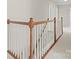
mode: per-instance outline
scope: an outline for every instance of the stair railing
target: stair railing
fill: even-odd
[[[38,52],[37,50],[38,50],[37,47],[38,47],[37,43],[38,44],[38,41],[40,41],[40,43],[43,43],[44,41],[42,42],[42,40],[41,40],[43,38],[42,36],[43,36],[43,34],[45,30],[48,23],[50,23],[50,22],[54,22],[54,43],[52,43],[52,45],[46,51],[42,51],[40,52],[40,48],[41,48],[41,51],[43,48],[42,48],[42,44],[41,44],[41,46],[40,46],[40,44],[39,44],[39,47],[41,47],[39,48],[39,58],[36,58],[36,59],[45,59],[46,56],[52,48],[57,42],[62,35],[63,33],[63,18],[61,17],[61,27],[62,27],[62,30],[61,31],[62,31],[62,34],[58,38],[56,38],[56,17],[55,16],[53,20],[49,20],[48,18],[47,20],[43,20],[43,21],[37,21],[37,20],[34,21],[34,19],[33,18],[30,18],[30,21],[28,22],[13,21],[9,19],[7,21],[8,24],[13,23],[14,24],[26,25],[29,26],[29,29],[30,29],[29,35],[30,34],[30,40],[29,41],[30,41],[30,51],[29,52],[30,52],[29,59],[35,59],[34,57],[35,50],[33,49],[33,35],[32,35],[33,33],[32,34],[34,26],[36,26],[41,24],[45,24],[45,26],[44,27],[42,27],[43,29],[41,33],[39,39],[38,38],[36,38],[36,45],[35,46],[36,46],[36,55],[35,56],[37,56],[38,57],[37,55],[37,52]],[[23,54],[19,55],[19,57],[17,57],[18,55],[16,53],[10,50],[7,51],[14,59],[22,59],[22,58],[20,58],[20,56],[22,57],[23,56]],[[36,29],[36,31],[38,30]],[[38,33],[38,32],[35,32]],[[36,37],[38,37],[36,36]],[[37,28],[37,27],[36,27]],[[38,40],[37,40],[38,39]],[[22,52],[21,52],[22,53]]]
[[[54,20],[54,44],[53,42],[49,49],[45,52],[45,55],[44,53],[41,59],[45,59],[46,56],[49,52],[55,45],[59,39],[60,39],[63,34],[63,17],[61,17],[61,33],[57,38],[57,32],[56,34],[57,30],[56,32],[57,28],[56,30],[57,25],[56,22],[57,24],[56,20],[57,21],[55,17]]]

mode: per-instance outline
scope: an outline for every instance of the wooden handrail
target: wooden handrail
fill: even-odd
[[[29,22],[17,21],[13,21],[9,19],[7,19],[7,24],[13,23],[16,24],[27,25],[29,25]],[[55,21],[53,20],[49,20],[49,17],[47,20],[41,21],[35,21],[31,22],[34,24],[31,25],[36,25],[46,23]],[[31,18],[30,17],[30,19],[31,19]],[[33,18],[32,17],[32,19],[33,19]]]
[[[61,34],[57,39],[50,47],[45,53],[42,57],[42,59],[44,59],[49,52],[55,45],[56,44],[63,34]]]
[[[14,53],[9,50],[7,51],[13,58],[17,57],[15,55],[15,53]]]
[[[18,21],[13,21],[9,19],[7,20],[7,24],[13,23],[16,24],[27,25],[28,25],[28,22]]]
[[[22,56],[22,51],[20,56],[20,53],[18,56],[15,52],[8,50],[6,51],[15,59],[23,59]]]
[[[44,24],[42,23],[47,23],[47,21],[38,21],[33,23],[35,24],[33,25]]]
[[[50,47],[41,58],[41,59],[45,59],[46,56],[49,52],[55,45],[61,37],[63,34],[63,17],[61,17],[61,32],[62,32],[60,36],[56,39],[56,18],[54,18],[54,42]]]
[[[15,53],[10,51],[10,50],[7,51],[14,59],[20,59],[20,57],[18,58],[18,57]]]
[[[49,17],[47,20],[41,21],[37,21],[35,22],[34,20],[34,25],[45,24],[43,23],[53,22],[55,20],[49,20]]]

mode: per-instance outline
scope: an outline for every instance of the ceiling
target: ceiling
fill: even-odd
[[[66,1],[62,0],[53,0],[53,2],[54,2],[58,5],[70,5],[71,4],[71,0]]]

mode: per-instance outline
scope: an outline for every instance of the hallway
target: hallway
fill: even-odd
[[[71,34],[69,29],[67,28],[65,28],[64,31],[63,35],[60,39],[52,49],[48,54],[46,57],[46,59],[71,59]]]

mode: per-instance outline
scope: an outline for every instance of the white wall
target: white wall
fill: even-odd
[[[30,5],[31,7],[30,3],[30,0],[9,0],[7,1],[7,5],[8,13],[7,11],[8,15],[9,18],[19,19],[23,19],[30,16],[30,10],[31,12]]]
[[[49,17],[58,17],[58,8],[55,3],[56,2],[54,2],[51,0],[49,3]]]
[[[48,17],[49,15],[49,8],[48,10],[49,6],[49,0],[31,0],[31,16],[35,18],[44,18],[44,19]]]
[[[48,7],[49,9],[49,4],[48,0],[8,0],[8,4],[7,2],[8,6],[7,4],[8,8],[7,7],[8,11],[8,16],[9,18],[20,19],[26,19],[30,17],[39,18],[47,18],[48,16],[48,11],[49,13],[48,9],[49,11]]]
[[[59,6],[59,17],[63,16],[61,17],[63,17],[63,21],[64,27],[66,27],[70,28],[70,16],[71,18],[70,13],[70,5],[63,5]]]

